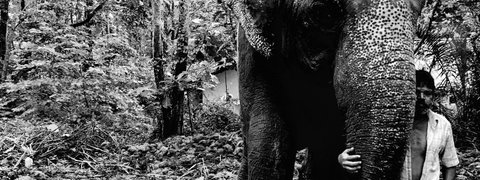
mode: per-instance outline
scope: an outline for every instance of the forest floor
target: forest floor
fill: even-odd
[[[93,126],[84,126],[68,133],[59,131],[57,126],[53,124],[41,126],[35,126],[24,121],[14,120],[3,122],[0,131],[0,179],[16,179],[20,180],[43,179],[111,179],[115,180],[128,179],[192,179],[196,180],[219,179],[236,179],[236,171],[240,166],[240,156],[243,151],[240,130],[220,132],[214,132],[207,134],[196,134],[188,136],[176,136],[157,143],[118,143],[111,134]],[[459,155],[462,163],[457,171],[457,180],[477,180],[480,176],[480,151],[470,150],[460,150]],[[296,178],[298,172],[303,154],[298,152],[294,173]]]

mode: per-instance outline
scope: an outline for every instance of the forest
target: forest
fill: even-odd
[[[0,0],[0,179],[193,179],[197,180],[216,179],[236,179],[243,147],[240,119],[238,113],[239,100],[237,88],[230,86],[235,79],[227,79],[227,72],[237,72],[237,53],[236,46],[237,20],[230,7],[217,0]],[[456,180],[474,180],[480,178],[480,0],[431,0],[423,10],[418,22],[415,55],[416,66],[431,72],[434,76],[438,89],[436,95],[434,110],[444,115],[452,124],[454,138],[460,161],[457,171]],[[294,170],[294,180],[298,178],[305,160],[305,150],[297,152]]]

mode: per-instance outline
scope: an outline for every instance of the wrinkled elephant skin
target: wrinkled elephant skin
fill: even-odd
[[[407,137],[413,118],[415,95],[413,52],[414,24],[423,4],[422,0],[271,0],[228,0],[224,2],[231,7],[239,20],[238,47],[241,117],[243,124],[244,151],[241,168],[238,175],[239,179],[292,179],[295,152],[300,148],[308,147],[309,171],[305,179],[340,179],[344,178],[345,172],[337,163],[337,155],[343,151],[345,144],[356,147],[356,153],[362,155],[362,168],[356,179],[397,179],[405,150]]]

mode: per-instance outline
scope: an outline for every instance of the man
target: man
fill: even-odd
[[[433,96],[435,88],[433,77],[427,72],[423,70],[416,70],[416,92],[417,98],[415,110],[415,115],[412,129],[409,141],[409,147],[405,159],[401,175],[401,180],[438,180],[440,176],[440,166],[443,166],[443,180],[453,180],[455,176],[456,167],[459,163],[454,144],[451,125],[444,116],[431,111],[433,103]],[[338,161],[344,169],[351,173],[357,173],[361,166],[360,155],[351,155],[353,148],[347,149],[338,156]]]

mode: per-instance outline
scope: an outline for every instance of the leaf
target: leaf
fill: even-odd
[[[42,60],[35,60],[30,63],[30,64],[34,66],[38,66],[36,67],[40,66],[44,66],[46,64],[50,63],[50,62]]]
[[[138,151],[142,151],[144,152],[149,150],[148,144],[146,142],[145,144],[139,145],[133,145],[128,148],[128,150],[133,152]]]
[[[52,31],[52,28],[48,26],[47,26],[43,25],[45,26],[40,26],[40,30],[45,31]]]
[[[170,98],[163,98],[162,103],[162,107],[167,108],[172,106],[172,104]]]
[[[105,73],[101,68],[93,67],[94,68],[89,68],[87,72],[92,73],[98,74],[101,75],[105,75]]]
[[[21,46],[25,49],[31,49],[37,47],[38,45],[34,43],[30,42],[21,42]]]
[[[70,100],[70,96],[72,95],[66,94],[54,94],[49,97],[54,100],[56,102],[68,102]]]
[[[52,124],[45,126],[49,131],[58,132],[59,130],[58,131],[58,126],[55,124]]]
[[[141,97],[149,99],[154,98],[154,96],[157,91],[157,90],[152,87],[151,85],[148,86],[140,87],[129,91],[128,94],[132,96],[141,96]]]
[[[202,22],[204,20],[197,18],[196,18],[191,21],[198,24]]]
[[[14,180],[35,180],[35,179],[29,176],[20,176],[16,179]]]
[[[31,108],[27,110],[22,113],[19,117],[23,117],[22,118],[26,116],[31,114],[37,110],[36,108]]]
[[[13,108],[12,111],[15,112],[21,112],[25,111],[25,107],[23,106],[18,106],[20,107]]]
[[[82,82],[84,81],[79,80],[75,80],[70,84],[74,87],[78,87],[76,88],[81,87],[82,87],[84,83]]]
[[[35,34],[41,33],[43,32],[38,29],[33,28],[29,30],[30,33]]]
[[[24,159],[24,163],[26,168],[30,168],[33,164],[33,159],[29,157],[28,157]]]

